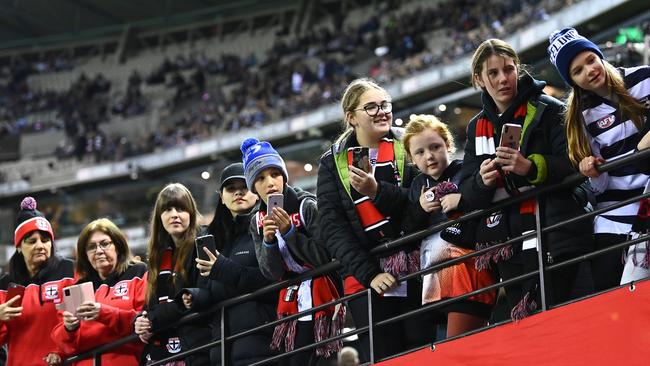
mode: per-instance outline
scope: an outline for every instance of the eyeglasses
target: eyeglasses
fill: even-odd
[[[99,247],[103,250],[101,251],[105,251],[114,243],[111,241],[101,241],[103,242],[95,243],[89,243],[87,246],[86,251],[89,253],[95,253]]]
[[[374,104],[376,103],[369,104],[363,107],[364,108],[355,109],[355,111],[364,110],[369,116],[373,117],[377,116],[380,110],[380,109],[386,113],[390,113],[392,110],[392,102],[386,101],[384,101],[380,104]]]

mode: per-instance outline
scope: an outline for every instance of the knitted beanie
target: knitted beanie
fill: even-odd
[[[36,209],[37,203],[33,197],[25,197],[21,203],[21,209],[18,214],[16,220],[16,227],[14,237],[14,241],[15,247],[18,247],[25,236],[34,231],[43,231],[49,233],[52,240],[54,240],[54,236],[51,224],[44,216],[41,212]]]
[[[573,28],[569,27],[553,32],[549,38],[549,46],[547,50],[552,64],[554,65],[565,82],[572,86],[574,86],[569,73],[569,69],[572,61],[578,54],[584,51],[593,51],[602,59],[603,55],[598,46],[586,38],[582,36]]]
[[[243,155],[244,173],[245,179],[248,187],[252,192],[256,193],[254,183],[257,176],[262,170],[272,167],[278,168],[282,173],[284,177],[284,183],[286,184],[288,180],[288,175],[285,163],[278,153],[269,142],[264,141],[262,142],[254,138],[248,138],[241,143],[241,150]]]

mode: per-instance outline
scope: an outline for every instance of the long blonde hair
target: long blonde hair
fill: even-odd
[[[361,96],[367,91],[371,89],[376,89],[383,92],[388,96],[389,95],[387,91],[373,80],[369,78],[358,78],[349,83],[343,93],[341,101],[341,107],[343,112],[342,127],[344,131],[336,140],[336,143],[339,143],[349,136],[355,129],[350,124],[348,118],[348,113],[353,111],[358,107]]]
[[[580,104],[581,96],[585,91],[574,84],[567,98],[567,109],[565,118],[568,152],[570,161],[577,167],[580,161],[584,158],[592,155],[591,148],[584,123]],[[632,121],[637,129],[641,132],[643,125],[643,117],[646,112],[646,108],[633,97],[629,93],[625,86],[623,78],[617,69],[605,60],[602,60],[607,78],[608,92],[617,96],[621,116],[628,116]]]
[[[154,295],[157,283],[157,279],[160,269],[162,255],[167,248],[167,246],[172,240],[171,236],[164,228],[161,218],[161,214],[169,208],[173,207],[184,210],[190,214],[190,222],[188,228],[177,243],[176,248],[174,252],[175,262],[174,272],[179,273],[185,281],[187,278],[187,274],[183,265],[185,261],[190,254],[194,247],[194,240],[199,230],[199,226],[198,222],[200,217],[195,200],[189,190],[183,185],[179,183],[171,183],[164,187],[160,192],[157,198],[150,220],[150,235],[147,247],[147,253],[149,261],[149,271],[146,297],[147,301]]]

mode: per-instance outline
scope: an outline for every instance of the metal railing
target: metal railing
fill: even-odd
[[[489,208],[471,212],[455,220],[444,222],[380,245],[371,250],[371,254],[377,254],[403,246],[422,239],[457,223],[478,218],[531,198],[536,198],[536,230],[487,248],[481,249],[454,259],[448,260],[399,278],[397,282],[413,279],[486,253],[495,249],[536,237],[538,253],[538,269],[453,298],[446,299],[427,304],[419,308],[397,316],[375,322],[372,318],[372,289],[344,296],[336,300],[233,335],[227,335],[225,329],[226,309],[289,286],[339,269],[341,265],[337,260],[301,274],[292,279],[279,282],[250,293],[225,300],[204,312],[188,314],[178,321],[156,331],[162,332],[168,329],[192,322],[220,311],[221,315],[221,338],[165,359],[151,363],[150,366],[162,365],[173,360],[181,359],[194,353],[221,345],[221,355],[222,365],[227,365],[224,344],[259,331],[318,311],[334,305],[366,296],[368,300],[368,326],[349,331],[331,338],[276,355],[252,364],[253,366],[275,361],[308,350],[314,349],[331,342],[363,333],[369,333],[370,365],[380,360],[375,360],[373,349],[373,335],[375,328],[438,309],[482,293],[493,290],[534,277],[539,276],[542,303],[541,311],[547,311],[545,287],[545,273],[585,261],[614,250],[619,250],[650,239],[648,234],[599,250],[547,266],[541,257],[542,235],[559,228],[641,200],[650,197],[650,193],[646,193],[609,206],[588,212],[562,222],[545,227],[541,226],[538,196],[550,193],[556,190],[575,186],[586,179],[578,172],[556,184],[531,190],[495,203]],[[94,358],[94,365],[101,366],[101,354],[127,343],[140,340],[134,333],[118,340],[65,359],[64,366],[88,358]],[[604,172],[627,165],[643,159],[650,159],[650,149],[646,149],[597,167],[598,171]],[[471,334],[510,321],[506,321],[467,333]],[[419,347],[386,358],[391,358],[423,348]],[[441,341],[444,342],[467,335],[463,334]]]

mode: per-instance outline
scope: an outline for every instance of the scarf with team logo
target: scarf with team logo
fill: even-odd
[[[354,203],[356,212],[367,235],[373,242],[383,242],[388,241],[398,236],[391,225],[389,217],[385,217],[376,207],[370,198],[360,193],[350,186],[350,195]],[[395,159],[394,146],[392,138],[385,137],[379,142],[377,158],[375,164],[374,177],[378,182],[383,181],[397,186],[401,185],[401,177]],[[381,258],[380,263],[382,270],[395,276],[402,276],[419,270],[419,251],[408,252],[400,251],[390,256]],[[347,149],[348,165],[352,165],[354,146]]]
[[[477,228],[477,239],[476,250],[484,249],[507,241],[510,237],[508,218],[502,211],[497,211],[482,219]],[[476,156],[485,155],[494,156],[496,152],[494,137],[496,129],[484,111],[476,122],[475,145]],[[506,245],[490,251],[478,257],[475,263],[477,270],[490,269],[492,263],[510,259],[513,253],[512,245]],[[529,283],[524,290],[524,295],[522,299],[511,311],[512,320],[520,320],[536,309],[537,305],[531,294],[538,286],[534,283]],[[499,175],[497,179],[496,189],[493,201],[499,201],[511,196],[519,194],[519,189],[509,173],[499,169]],[[519,209],[521,229],[522,234],[535,230],[535,199],[531,198],[520,203]],[[520,104],[511,106],[499,119],[503,121],[524,126],[527,113],[527,98]]]
[[[307,288],[311,299],[310,309],[333,301],[340,297],[334,283],[326,275],[303,281],[299,284],[280,290],[277,309],[278,320],[293,315],[299,313],[298,290]],[[343,328],[345,317],[345,307],[341,305],[332,305],[311,314],[314,321],[314,341],[319,342],[340,334]],[[288,352],[294,350],[298,318],[278,324],[275,328],[270,346],[271,350],[279,350],[284,342],[284,350]],[[305,235],[309,236],[302,217],[301,205],[295,191],[289,187],[284,188],[284,209],[289,215],[296,231]],[[290,250],[280,235],[276,234],[279,249],[285,270],[291,273],[299,274],[314,268],[313,264],[303,263],[292,255]],[[337,340],[326,344],[316,349],[316,356],[330,357],[337,354],[342,347],[342,340]],[[256,216],[259,235],[263,238],[263,222],[266,215],[266,206],[263,202]]]

